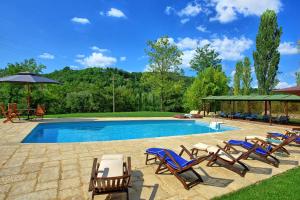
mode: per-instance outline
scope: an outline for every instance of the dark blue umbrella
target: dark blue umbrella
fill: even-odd
[[[0,78],[0,82],[8,83],[25,84],[26,84],[28,89],[27,106],[28,112],[28,116],[29,118],[30,100],[30,95],[31,91],[30,86],[32,84],[59,84],[59,82],[45,77],[40,76],[36,74],[28,72],[21,72],[17,74],[16,75],[8,76]]]

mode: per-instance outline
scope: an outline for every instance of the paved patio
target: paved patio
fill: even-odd
[[[178,152],[180,151],[180,145],[182,144],[189,148],[194,144],[200,142],[211,144],[219,144],[224,140],[233,139],[243,139],[248,135],[264,135],[268,131],[285,131],[284,127],[264,125],[249,122],[231,121],[226,121],[226,123],[240,128],[240,130],[230,131],[222,133],[150,139],[145,139],[126,141],[100,142],[60,144],[21,144],[20,141],[40,122],[28,122],[0,124],[0,200],[7,199],[89,199],[91,195],[88,192],[88,186],[93,158],[96,157],[101,158],[102,155],[108,153],[121,153],[132,158],[133,177],[132,178],[132,187],[130,190],[130,199],[208,199],[228,193],[283,172],[297,166],[300,159],[300,148],[295,146],[289,146],[288,149],[292,153],[289,157],[281,155],[276,156],[282,161],[278,169],[258,160],[245,160],[244,162],[250,166],[250,172],[243,178],[233,172],[221,167],[207,167],[205,162],[201,164],[195,169],[201,174],[205,180],[203,184],[199,184],[188,191],[184,189],[180,182],[173,176],[168,174],[160,175],[155,175],[156,165],[145,165],[145,161],[144,152],[146,148],[153,147],[159,147],[170,148]],[[116,194],[111,196],[106,195],[98,196],[94,199],[116,199],[125,198],[125,194]],[[109,120],[109,119],[90,119],[88,120]],[[210,119],[203,119],[207,121]]]

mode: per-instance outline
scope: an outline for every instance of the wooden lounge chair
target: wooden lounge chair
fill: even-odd
[[[116,154],[114,155],[103,155],[100,163],[97,162],[97,158],[94,158],[91,176],[89,187],[89,191],[92,191],[92,198],[93,200],[95,195],[116,193],[125,192],[129,200],[129,194],[128,190],[131,176],[131,159],[129,156],[127,159],[127,164],[124,160],[123,155]]]
[[[193,168],[193,166],[197,165],[207,159],[211,155],[197,158],[198,159],[193,159],[189,161],[185,160],[181,155],[185,152],[190,156],[192,156],[186,149],[182,149],[181,154],[177,154],[173,151],[168,149],[156,148],[151,148],[146,150],[146,162],[147,164],[149,154],[151,154],[156,157],[157,160],[159,160],[159,164],[157,169],[155,173],[157,174],[161,173],[167,169],[167,170],[171,173],[183,184],[184,188],[188,190],[192,187],[201,182],[203,182],[203,180],[200,175]],[[189,171],[193,173],[197,178],[196,180],[192,181],[185,180],[181,175],[188,171]]]
[[[1,106],[1,109],[2,115],[7,119],[2,122],[5,123],[9,121],[13,123],[13,120],[12,119],[16,117],[16,114],[12,112],[11,108],[10,110],[9,108],[6,112],[4,104],[1,104],[0,108]]]
[[[287,155],[291,155],[290,154],[286,148],[284,146],[289,144],[296,140],[286,140],[289,138],[283,139],[285,140],[280,140],[272,138],[269,138],[261,136],[246,136],[245,139],[245,141],[255,142],[259,145],[270,151],[274,151],[272,152],[278,151],[286,153]]]
[[[231,153],[227,151],[223,148],[218,145],[216,146],[209,145],[201,143],[199,143],[192,146],[194,147],[191,150],[192,154],[194,157],[198,157],[198,152],[200,151],[204,151],[208,153],[208,154],[212,154],[212,158],[211,156],[207,165],[208,166],[212,166],[215,164],[217,164],[226,168],[238,174],[244,178],[245,174],[249,171],[249,168],[242,162],[239,160],[243,159],[243,153],[241,152],[234,154]]]
[[[36,117],[40,117],[42,120],[44,116],[46,111],[45,110],[44,106],[38,105],[37,106],[37,107],[35,111],[35,115]]]
[[[278,147],[272,150],[272,148],[269,144],[267,148],[267,149],[257,144],[258,142],[257,140],[254,144],[246,141],[240,140],[230,140],[226,142],[224,140],[225,146],[224,148],[226,152],[227,151],[234,150],[234,152],[238,152],[240,151],[233,147],[236,146],[238,146],[248,151],[244,152],[243,151],[243,156],[240,158],[245,159],[247,159],[252,153],[256,155],[260,158],[267,163],[277,167],[279,166],[279,161],[276,157],[272,155],[275,150],[276,152]]]
[[[294,142],[297,144],[300,144],[300,133],[298,131],[290,130],[292,131],[286,130],[285,134],[280,133],[276,132],[268,132],[267,134],[267,138],[272,138],[278,140],[284,140],[288,138],[296,135],[297,137]]]
[[[14,112],[17,118],[18,116],[19,121],[20,120],[20,116],[21,114],[18,109],[17,107],[17,103],[10,103],[8,106],[8,110],[11,110],[13,114]]]

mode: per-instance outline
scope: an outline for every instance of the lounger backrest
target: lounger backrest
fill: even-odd
[[[131,174],[131,159],[129,156],[127,159],[127,163],[123,162],[123,167],[124,175],[122,176],[111,177],[107,177],[95,178],[95,184],[98,190],[99,189],[101,191],[120,191],[124,189],[128,188],[130,182]]]
[[[97,177],[97,188],[102,191],[119,191],[123,189],[128,188],[128,187],[130,180],[130,175],[123,175],[125,176],[117,177],[104,178],[98,179]]]
[[[297,137],[296,135],[289,137],[284,140],[282,140],[284,141],[272,149],[272,152],[274,152],[281,148],[282,147],[289,144],[298,138]]]

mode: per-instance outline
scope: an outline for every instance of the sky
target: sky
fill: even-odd
[[[89,67],[116,67],[131,72],[141,72],[147,70],[148,59],[145,53],[148,40],[153,40],[166,35],[170,37],[171,42],[184,52],[183,63],[180,67],[184,69],[186,75],[191,76],[195,74],[189,67],[189,61],[193,56],[195,49],[209,43],[220,55],[222,59],[223,69],[229,77],[233,76],[236,62],[248,56],[253,64],[252,54],[255,49],[255,39],[258,29],[261,14],[267,9],[271,9],[277,12],[279,25],[283,30],[279,50],[281,54],[278,77],[280,81],[277,88],[287,87],[295,85],[295,72],[300,70],[300,58],[296,44],[300,37],[300,1],[291,0],[186,0],[64,0],[2,0],[0,4],[0,68],[5,68],[8,63],[20,62],[31,57],[48,67],[43,73],[48,73],[69,66],[74,69],[83,69]],[[254,70],[253,71],[253,87],[257,86]]]

